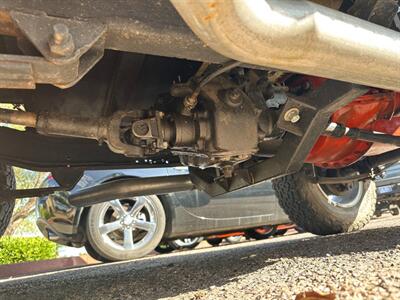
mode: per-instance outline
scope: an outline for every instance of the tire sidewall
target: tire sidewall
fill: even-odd
[[[221,238],[213,238],[211,239],[207,239],[207,241],[210,245],[214,247],[218,246],[222,243],[223,239]]]
[[[373,181],[369,180],[363,181],[363,193],[359,202],[351,207],[347,207],[335,206],[329,203],[327,196],[318,185],[308,180],[304,171],[296,173],[273,180],[273,185],[280,204],[293,223],[301,227],[306,231],[320,235],[325,235],[348,232],[358,230],[365,226],[374,214],[376,207],[376,187]]]
[[[168,242],[168,243],[174,250],[187,249],[193,249],[197,247],[200,243],[199,239],[197,238],[195,239],[197,240],[189,245],[181,245],[176,241],[178,240],[173,240]]]
[[[247,233],[247,236],[254,239],[258,240],[262,240],[267,239],[271,237],[275,234],[276,230],[276,226],[272,225],[267,225],[264,227],[270,227],[271,230],[265,233],[261,233],[257,231],[257,228],[249,230]]]
[[[315,208],[329,215],[336,220],[341,223],[352,222],[357,221],[358,218],[363,215],[363,213],[370,208],[371,204],[369,201],[365,201],[367,195],[373,191],[375,192],[375,183],[370,180],[366,181],[362,182],[363,192],[360,201],[355,205],[351,207],[345,207],[335,206],[329,203],[326,194],[323,193],[320,187],[316,184],[311,183],[306,181],[301,184],[304,186],[304,197],[308,198],[314,205]]]

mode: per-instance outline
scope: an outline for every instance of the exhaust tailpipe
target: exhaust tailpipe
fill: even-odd
[[[189,190],[193,190],[195,186],[192,182],[189,175],[180,175],[176,176],[155,177],[145,178],[137,178],[121,179],[85,189],[73,194],[69,196],[69,201],[72,206],[83,207],[90,206],[95,204],[122,198],[149,195],[156,195],[176,192]]]
[[[185,21],[199,38],[214,50],[225,56],[244,63],[317,76],[396,91],[400,91],[400,33],[323,6],[308,1],[296,0],[216,0],[212,1],[200,0],[170,0]]]

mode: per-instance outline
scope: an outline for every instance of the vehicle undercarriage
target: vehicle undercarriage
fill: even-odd
[[[84,169],[152,167],[181,164],[189,167],[190,175],[167,179],[159,178],[112,183],[71,196],[71,203],[84,206],[108,200],[104,190],[133,195],[154,192],[163,193],[196,188],[218,195],[270,179],[301,172],[308,182],[335,186],[335,192],[342,193],[351,183],[371,179],[382,172],[385,166],[400,160],[399,114],[400,108],[400,39],[399,1],[395,0],[355,1],[348,0],[292,1],[288,0],[186,1],[89,1],[77,0],[66,2],[45,0],[25,1],[0,0],[0,102],[12,105],[13,109],[0,109],[0,123],[21,126],[17,129],[0,127],[0,160],[7,165],[52,172],[61,187],[51,190],[2,190],[3,197],[21,197],[47,194],[57,190],[69,190],[80,178]]]

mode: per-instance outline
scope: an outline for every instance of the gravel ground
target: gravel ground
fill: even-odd
[[[371,222],[367,229],[356,233],[325,237],[316,237],[306,234],[277,238],[271,240],[207,249],[196,250],[121,263],[115,263],[41,275],[20,279],[8,280],[0,282],[0,299],[183,299],[294,299],[296,294],[307,291],[314,291],[335,294],[337,299],[400,299],[400,218],[386,217]]]

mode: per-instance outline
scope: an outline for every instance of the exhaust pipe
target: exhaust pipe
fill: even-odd
[[[216,0],[212,1],[200,0],[170,0],[174,6],[195,34],[214,50],[225,56],[244,63],[317,76],[400,92],[400,33],[317,4],[308,1],[296,0]]]
[[[122,198],[149,195],[156,195],[176,192],[189,190],[193,190],[195,186],[192,182],[189,175],[180,175],[178,176],[152,177],[148,178],[137,178],[121,179],[85,189],[73,194],[69,196],[69,201],[71,205],[78,207],[83,207],[90,206],[95,204]]]

